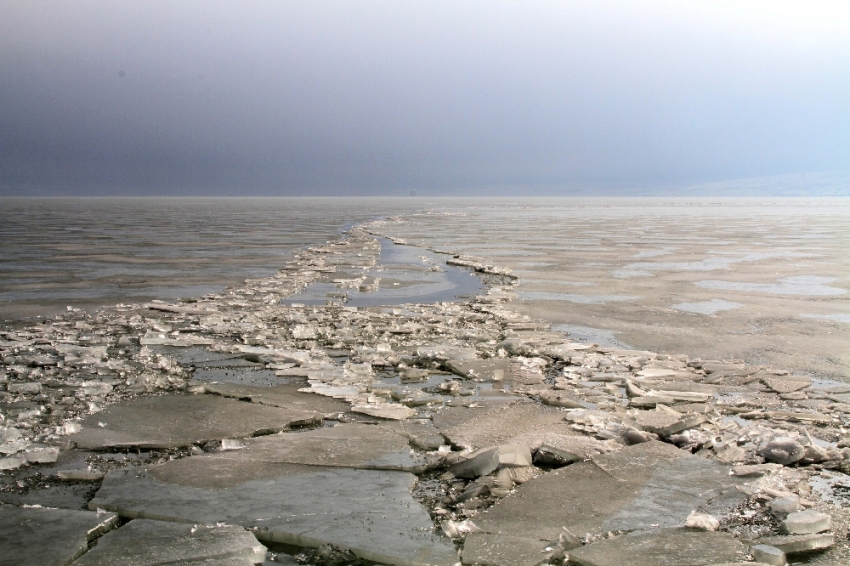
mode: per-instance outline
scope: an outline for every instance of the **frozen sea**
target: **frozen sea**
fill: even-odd
[[[257,198],[0,198],[0,319],[14,319],[49,314],[67,306],[92,307],[155,299],[191,298],[223,290],[226,286],[240,284],[246,279],[273,275],[297,249],[339,238],[347,227],[378,217],[416,210],[418,203],[397,199]]]
[[[850,198],[745,199],[643,198],[438,199],[415,198],[218,198],[0,199],[0,320],[20,320],[49,315],[68,306],[90,308],[155,299],[193,298],[275,272],[299,249],[342,237],[349,226],[380,218],[392,219],[379,225],[382,234],[425,248],[471,254],[512,270],[521,278],[513,308],[581,338],[605,345],[685,354],[706,359],[739,359],[829,378],[850,379]]]

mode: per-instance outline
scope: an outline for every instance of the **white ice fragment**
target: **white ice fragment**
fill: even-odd
[[[692,529],[704,531],[715,531],[719,528],[720,524],[719,520],[710,514],[697,511],[692,511],[685,521],[685,526]]]

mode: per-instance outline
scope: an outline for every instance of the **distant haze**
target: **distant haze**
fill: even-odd
[[[545,194],[754,193],[850,195],[850,1],[713,0],[459,1],[180,1],[0,0],[0,195],[360,195]],[[772,180],[728,184],[731,179],[767,177]]]

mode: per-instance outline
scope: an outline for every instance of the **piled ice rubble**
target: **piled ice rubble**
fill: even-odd
[[[35,325],[0,331],[0,467],[3,471],[0,550],[13,550],[15,564],[40,563],[9,538],[55,520],[46,509],[20,507],[20,502],[35,504],[55,482],[94,482],[94,487],[66,552],[57,541],[55,551],[71,564],[87,541],[98,551],[84,554],[80,564],[108,563],[115,545],[155,544],[206,563],[249,564],[267,560],[287,563],[340,564],[367,561],[394,564],[637,564],[694,565],[758,561],[777,565],[817,550],[837,561],[848,557],[847,516],[838,499],[823,500],[823,485],[845,486],[850,465],[850,385],[821,386],[807,377],[733,360],[705,360],[581,344],[509,309],[515,278],[495,265],[460,254],[447,261],[485,274],[488,293],[459,302],[352,308],[332,296],[325,306],[286,305],[280,301],[314,283],[336,284],[341,290],[378,262],[380,222],[351,230],[346,239],[302,251],[277,275],[191,302],[121,305],[92,314],[75,309]],[[95,542],[114,520],[93,534],[88,526],[106,511],[133,520]],[[194,540],[219,540],[206,554],[191,550]],[[161,564],[170,553],[151,552],[138,563]],[[196,525],[182,530],[146,518]],[[274,551],[263,556],[257,538]],[[293,545],[305,549],[290,557]]]

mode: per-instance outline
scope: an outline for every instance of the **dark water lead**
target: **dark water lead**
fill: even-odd
[[[467,269],[445,264],[445,256],[412,246],[398,245],[387,239],[378,237],[381,248],[378,266],[357,273],[367,278],[368,288],[345,288],[342,284],[331,281],[319,281],[308,286],[305,290],[282,301],[283,304],[301,304],[312,306],[342,301],[345,306],[361,307],[398,305],[412,303],[450,302],[479,293],[485,288],[482,280]]]

